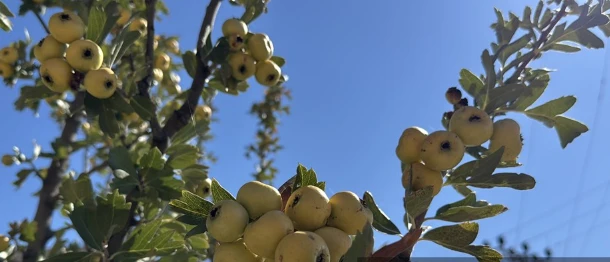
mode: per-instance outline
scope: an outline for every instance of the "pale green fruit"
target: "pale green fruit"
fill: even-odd
[[[233,78],[239,81],[243,81],[249,78],[255,74],[256,70],[256,63],[254,59],[250,55],[243,53],[234,53],[229,56],[228,62],[230,66]]]
[[[404,171],[403,169],[402,182],[403,188],[408,189],[410,182],[411,184],[411,189],[414,191],[422,189],[429,186],[433,187],[432,193],[434,197],[439,193],[442,187],[443,183],[443,178],[441,172],[429,169],[423,163],[419,162],[414,162],[406,165]],[[416,175],[411,179],[412,173]]]
[[[234,242],[228,243],[222,243],[215,247],[215,251],[213,259],[213,262],[259,262],[260,260],[250,251],[246,247],[242,239]]]
[[[355,193],[348,191],[343,191],[335,194],[330,198],[329,202],[331,206],[331,213],[327,225],[329,226],[338,228],[350,235],[355,235],[358,231],[362,231],[366,223],[372,224],[373,220],[373,216],[371,211],[359,197]]]
[[[80,39],[84,36],[86,31],[86,27],[82,19],[75,13],[70,11],[65,10],[51,16],[49,20],[48,27],[51,35],[58,41],[65,44],[69,44],[75,41]]]
[[[323,238],[329,250],[330,258],[330,262],[340,262],[351,246],[352,244],[352,240],[348,234],[341,230],[337,228],[331,227],[323,227],[313,232]]]
[[[72,81],[73,75],[71,66],[62,58],[52,58],[42,62],[40,69],[40,76],[44,84],[51,90],[55,92],[60,93],[67,91],[70,87]]]
[[[274,258],[276,248],[281,240],[283,238],[287,235],[294,232],[294,227],[289,217],[280,210],[273,210],[266,213],[246,227],[244,234],[244,241],[249,250],[258,256],[270,259]]]
[[[287,205],[284,212],[290,217],[294,224],[296,230],[313,231],[326,225],[328,219],[331,213],[331,206],[329,202],[329,199],[324,191],[317,187],[309,185],[308,186],[302,187],[293,192],[287,201]]]
[[[63,58],[67,48],[67,45],[58,41],[50,35],[49,35],[39,41],[39,42],[34,48],[34,55],[39,62],[43,62],[51,58]]]
[[[277,64],[270,60],[267,60],[256,63],[256,68],[255,77],[258,83],[264,86],[270,87],[275,85],[279,82],[281,75],[281,68]]]
[[[102,99],[106,99],[112,96],[115,92],[117,88],[118,82],[118,78],[112,70],[108,68],[99,68],[101,69],[89,71],[86,75],[84,81],[84,85],[88,93],[97,98]]]
[[[521,133],[519,124],[515,120],[508,118],[496,121],[493,125],[493,134],[490,141],[488,152],[490,154],[496,151],[504,145],[504,151],[502,156],[501,161],[506,162],[516,162],[518,157],[522,150],[523,145],[521,137]]]
[[[465,151],[465,147],[462,141],[455,133],[448,131],[435,131],[426,137],[423,142],[420,155],[422,160],[428,168],[438,171],[443,171],[451,169],[458,165],[463,158]]]
[[[257,33],[249,37],[247,41],[248,51],[253,58],[258,62],[268,60],[273,56],[274,48],[273,44],[268,35],[261,33]]]
[[[409,163],[416,162],[421,160],[420,154],[424,139],[428,136],[428,132],[420,127],[414,126],[405,129],[401,135],[397,146],[395,150],[396,156],[404,163]]]
[[[89,71],[99,69],[102,65],[103,60],[104,56],[102,49],[94,42],[90,40],[76,40],[70,44],[66,52],[66,60],[74,70],[85,73]]]
[[[478,146],[486,142],[491,138],[493,131],[493,123],[489,115],[484,111],[478,108],[470,106],[465,106],[455,111],[452,116],[449,123],[449,131],[453,132],[459,136],[465,146]]]
[[[274,210],[281,210],[283,202],[280,193],[276,188],[258,181],[252,181],[244,184],[238,191],[236,198],[236,200],[246,208],[251,219],[256,219],[268,212]]]
[[[284,237],[280,242],[275,252],[275,261],[282,262],[330,262],[330,252],[323,238],[315,233],[307,231],[297,231]]]
[[[232,18],[225,21],[222,26],[222,31],[224,36],[227,37],[231,35],[236,35],[245,36],[248,32],[248,27],[245,22],[244,22],[239,19],[235,18]]]
[[[248,214],[245,208],[237,202],[233,200],[223,200],[216,203],[211,209],[206,221],[206,226],[210,235],[218,241],[222,243],[233,242],[242,237],[249,220]]]

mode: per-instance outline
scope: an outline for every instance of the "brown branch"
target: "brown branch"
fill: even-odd
[[[32,262],[37,261],[46,244],[50,238],[49,235],[52,217],[53,212],[57,204],[59,197],[59,191],[62,175],[66,173],[69,166],[68,157],[60,159],[58,158],[53,159],[48,169],[46,178],[42,182],[42,188],[39,194],[39,202],[34,220],[37,224],[37,232],[34,241],[29,244],[23,255],[23,262]],[[84,110],[78,110],[68,117],[67,116],[60,138],[61,143],[67,145],[73,143],[76,138],[76,134],[80,124],[81,119],[84,115]],[[80,108],[84,103],[85,92],[81,91],[76,94],[74,101],[71,103],[70,108]]]
[[[377,262],[400,261],[410,261],[410,257],[414,246],[419,239],[423,231],[421,227],[423,223],[427,210],[416,217],[413,225],[409,232],[399,240],[393,243],[388,245],[381,248],[371,255],[367,262]]]

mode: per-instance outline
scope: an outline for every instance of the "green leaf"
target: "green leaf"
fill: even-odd
[[[280,67],[282,67],[286,62],[284,58],[279,56],[273,56],[269,59],[272,61]]]
[[[539,1],[535,10],[534,15],[533,22],[536,27],[538,27],[538,22],[540,19],[541,13],[542,15],[542,10],[544,6],[544,4],[543,0],[539,0]]]
[[[494,88],[496,84],[496,74],[495,69],[494,62],[489,52],[489,50],[485,49],[482,54],[481,56],[481,60],[486,73],[485,75],[486,79],[484,90],[485,94],[485,97],[483,103],[483,107],[486,107],[487,103],[488,103],[490,90]]]
[[[363,258],[369,257],[372,253],[374,246],[374,238],[373,229],[371,225],[366,222],[362,231],[358,231],[353,241],[351,246],[344,256],[343,261],[359,261]]]
[[[543,94],[550,80],[549,73],[544,73],[543,75],[539,75],[535,77],[536,78],[530,81],[528,88],[529,92],[524,92],[521,97],[516,100],[511,107],[515,110],[520,111],[524,111],[530,106],[537,101],[539,97]]]
[[[190,238],[192,236],[205,233],[207,230],[206,224],[204,223],[200,223],[202,224],[199,224],[188,232],[186,233],[185,238],[186,239]]]
[[[90,206],[94,206],[94,192],[93,188],[92,183],[89,176],[85,174],[81,174],[75,181],[70,177],[65,178],[61,185],[60,189],[60,193],[63,198],[63,204],[72,203],[76,206],[82,206],[80,205]]]
[[[141,33],[138,31],[128,31],[127,28],[129,27],[125,27],[121,33],[117,36],[115,46],[111,47],[112,52],[110,66],[114,65],[116,61],[120,60],[125,53],[132,44],[141,37]]]
[[[485,85],[481,79],[475,75],[470,71],[466,69],[462,69],[460,72],[460,77],[459,82],[463,89],[464,90],[477,101],[478,104],[482,104],[481,99],[485,91],[483,86]]]
[[[473,147],[468,147],[465,149],[466,153],[470,155],[474,158],[476,159],[480,159],[483,157],[484,153],[488,151],[488,149],[482,146],[475,146]]]
[[[107,240],[103,232],[97,227],[98,221],[97,212],[90,207],[86,206],[81,206],[79,207],[75,207],[69,216],[73,226],[76,231],[85,243],[86,245],[99,251],[103,251],[102,241]]]
[[[518,39],[508,45],[499,53],[498,58],[499,59],[501,63],[505,63],[508,59],[511,56],[527,46],[531,39],[531,37],[529,34],[525,34]]]
[[[172,176],[173,172],[169,172],[169,176],[165,175],[163,171],[150,170],[146,176],[144,181],[147,191],[157,192],[159,198],[166,201],[180,197],[181,191],[184,187],[185,182]]]
[[[604,42],[596,35],[587,29],[582,29],[578,30],[575,30],[565,34],[557,39],[556,42],[567,41],[577,43],[585,47],[590,48],[597,49],[604,48]]]
[[[433,196],[432,192],[433,186],[429,186],[422,189],[416,191],[412,191],[408,193],[405,198],[405,206],[406,210],[410,217],[415,218],[427,211],[434,196]]]
[[[326,184],[323,180],[322,182],[318,182],[315,186],[319,188],[324,191],[325,191],[325,188]]]
[[[476,195],[475,193],[471,191],[470,193],[465,196],[465,198],[455,202],[444,205],[439,208],[436,213],[436,216],[438,216],[442,213],[447,211],[449,208],[463,206],[471,206],[475,204],[476,202]]]
[[[26,220],[25,220],[21,223],[19,233],[20,233],[19,240],[21,240],[29,243],[34,242],[36,238],[37,226],[37,222],[35,221],[30,222]]]
[[[234,196],[228,191],[219,184],[219,183],[216,179],[212,179],[211,189],[211,193],[214,201],[214,203],[216,203],[223,200],[236,200]]]
[[[572,53],[580,51],[581,49],[578,47],[566,44],[565,44],[556,43],[551,45],[547,48],[550,50],[554,50],[567,53]]]
[[[100,261],[101,257],[101,254],[94,252],[70,252],[68,253],[60,254],[56,256],[51,257],[45,260],[42,260],[42,262],[83,262],[96,261]]]
[[[192,51],[186,51],[182,56],[182,60],[185,68],[190,77],[195,77],[196,71],[197,59],[196,54]]]
[[[120,17],[119,6],[117,2],[113,1],[109,1],[107,5],[104,7],[104,11],[105,15],[104,25],[101,31],[97,37],[94,41],[99,44],[103,43],[107,36],[115,25]]]
[[[431,241],[440,244],[462,247],[470,245],[475,240],[477,236],[479,231],[479,227],[478,223],[474,222],[466,222],[459,224],[455,225],[443,226],[429,230],[423,235],[421,239]]]
[[[554,124],[554,117],[567,111],[576,103],[576,98],[573,96],[564,96],[559,98],[549,101],[544,104],[534,108],[524,111],[527,116],[531,118],[542,122],[551,128]]]
[[[218,40],[215,47],[214,47],[210,53],[207,58],[212,62],[218,64],[223,64],[227,59],[227,57],[230,53],[230,46],[228,40],[224,37],[222,37],[218,39]]]
[[[489,93],[489,98],[486,105],[485,110],[489,115],[499,107],[503,106],[510,102],[514,101],[520,97],[527,89],[525,85],[521,84],[508,84],[506,85],[500,86],[496,88],[491,89]]]
[[[29,175],[35,171],[36,170],[30,169],[22,169],[16,174],[17,178],[12,184],[18,188],[20,188],[25,181],[29,176]]]
[[[106,21],[106,14],[103,9],[99,6],[93,6],[89,11],[87,27],[86,34],[86,39],[90,40],[98,44],[99,44],[98,40],[101,35],[103,29]]]
[[[111,193],[106,195],[106,197],[97,197],[97,214],[98,226],[101,232],[106,234],[107,240],[113,234],[117,233],[122,229],[129,219],[129,211],[132,203],[126,203],[126,196],[119,194],[118,190],[115,190]]]
[[[513,173],[499,173],[494,175],[486,176],[480,176],[468,179],[464,183],[464,185],[480,188],[484,188],[505,187],[511,188],[519,190],[525,190],[534,189],[536,182],[534,178],[526,174],[520,173],[521,174]]]
[[[95,97],[86,92],[85,95],[84,102],[85,110],[88,116],[96,116],[102,113],[104,109],[104,103],[102,100]]]
[[[253,21],[259,16],[266,10],[266,1],[262,1],[256,0],[258,1],[248,1],[245,7],[245,11],[241,18],[241,20],[245,22],[246,24],[250,24]]]
[[[1,1],[0,2],[0,14],[4,15],[8,17],[15,17],[15,16],[5,4]]]
[[[493,249],[488,246],[475,245],[461,246],[454,246],[446,244],[439,244],[439,245],[452,250],[472,255],[472,256],[476,257],[479,262],[500,262],[503,258],[502,254]]]
[[[12,23],[5,15],[1,14],[0,15],[0,27],[3,31],[8,32],[12,31]]]
[[[293,185],[292,190],[293,192],[302,187],[310,185],[315,186],[318,184],[317,176],[314,170],[312,169],[307,169],[306,167],[299,163],[297,167],[296,174],[296,178]]]
[[[387,216],[376,204],[372,195],[370,192],[366,191],[364,194],[363,199],[366,204],[371,211],[373,215],[373,227],[379,231],[388,234],[392,235],[396,235],[400,234],[400,230],[397,227]]]
[[[123,170],[133,177],[137,175],[134,165],[131,161],[130,155],[126,148],[122,147],[115,147],[109,150],[109,166],[114,170],[119,169]]]
[[[563,116],[556,116],[554,119],[555,124],[555,128],[559,136],[562,148],[566,148],[569,143],[573,142],[574,139],[584,133],[589,131],[588,127],[580,122],[570,118]]]
[[[121,169],[114,169],[113,172],[114,179],[112,181],[110,185],[112,190],[118,189],[121,194],[127,194],[140,185],[140,183],[136,175],[131,175],[125,171]]]
[[[453,184],[451,186],[460,194],[463,196],[467,196],[472,193],[474,192],[466,186]]]
[[[451,222],[463,222],[477,220],[492,217],[503,213],[509,209],[504,206],[499,204],[495,205],[491,205],[480,207],[467,206],[463,206],[453,207],[448,209],[444,212],[433,217],[429,219],[441,220]]]
[[[157,147],[153,147],[155,148],[151,148],[140,160],[140,163],[139,163],[142,168],[152,168],[158,170],[164,169],[163,168],[165,164],[165,160],[162,158],[162,154],[160,151]]]
[[[179,199],[174,199],[169,202],[170,208],[174,211],[185,215],[178,219],[180,221],[187,224],[194,225],[204,223],[207,216],[214,204],[186,190],[182,190],[182,197]]]
[[[120,131],[119,125],[114,112],[107,108],[103,108],[103,111],[100,112],[99,117],[99,125],[101,130],[104,134],[109,136],[112,137],[116,136]]]
[[[209,131],[209,122],[206,120],[202,120],[194,123],[189,124],[185,126],[179,131],[175,133],[171,140],[172,145],[178,145],[186,143],[198,135],[204,134]]]
[[[199,148],[196,146],[188,144],[180,144],[176,145],[173,145],[167,149],[167,154],[169,158],[167,162],[172,168],[177,169],[182,169],[195,164],[200,156]]]
[[[145,97],[139,96],[135,96],[131,98],[131,102],[130,103],[136,113],[143,119],[147,121],[150,121],[153,117],[157,117],[155,115],[155,106],[151,100]]]
[[[500,162],[501,161],[501,157],[504,151],[504,147],[502,147],[490,155],[478,160],[474,160],[461,165],[452,172],[448,178],[446,184],[453,184],[458,182],[463,181],[467,178],[474,178],[480,176],[488,176],[492,174]]]
[[[163,220],[158,219],[148,223],[138,226],[131,236],[122,247],[122,252],[117,253],[117,260],[125,260],[134,261],[140,258],[155,256],[161,256],[168,255],[180,249],[184,249],[184,241],[173,237],[175,233],[174,231],[166,232],[159,230]]]
[[[107,99],[102,100],[103,103],[105,108],[109,108],[114,110],[115,111],[127,114],[130,114],[134,112],[134,110],[130,104],[125,100],[119,92],[115,92],[112,96]]]

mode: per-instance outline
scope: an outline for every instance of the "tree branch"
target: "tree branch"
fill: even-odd
[[[39,202],[34,220],[37,224],[37,232],[34,241],[29,244],[23,255],[23,262],[33,262],[38,261],[38,258],[49,239],[49,234],[53,212],[59,199],[59,191],[62,175],[66,173],[69,166],[68,157],[60,159],[54,158],[49,167],[46,178],[42,182],[42,188],[39,195]],[[72,144],[75,140],[77,131],[79,127],[81,119],[84,115],[84,110],[78,110],[67,118],[60,137],[60,142],[65,145]],[[71,103],[70,108],[80,108],[84,103],[85,91],[79,91],[76,95],[74,101]]]

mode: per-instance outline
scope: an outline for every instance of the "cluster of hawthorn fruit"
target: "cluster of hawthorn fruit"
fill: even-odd
[[[355,193],[348,191],[337,192],[329,198],[324,190],[311,185],[303,186],[292,192],[285,205],[278,189],[258,181],[250,181],[241,186],[234,200],[224,200],[216,202],[210,210],[205,222],[209,235],[218,241],[213,258],[213,262],[251,262],[272,261],[293,262],[304,261],[339,262],[351,246],[353,237],[358,231],[362,231],[365,225],[373,223],[373,214],[366,204]],[[210,194],[211,179],[207,178],[196,191],[199,196],[206,197]]]
[[[522,149],[522,138],[519,124],[511,118],[505,118],[495,121],[482,109],[468,105],[468,100],[462,97],[461,91],[455,87],[450,87],[445,94],[448,102],[453,105],[454,111],[447,112],[444,116],[449,122],[447,130],[440,130],[429,133],[421,127],[413,126],[405,129],[401,135],[395,151],[397,156],[404,165],[402,180],[403,188],[415,191],[431,186],[433,195],[437,195],[440,191],[443,184],[443,177],[442,172],[449,170],[457,166],[463,158],[467,147],[480,146],[489,141],[488,151],[483,154],[491,154],[504,146],[504,150],[500,161],[508,163],[515,163]]]

